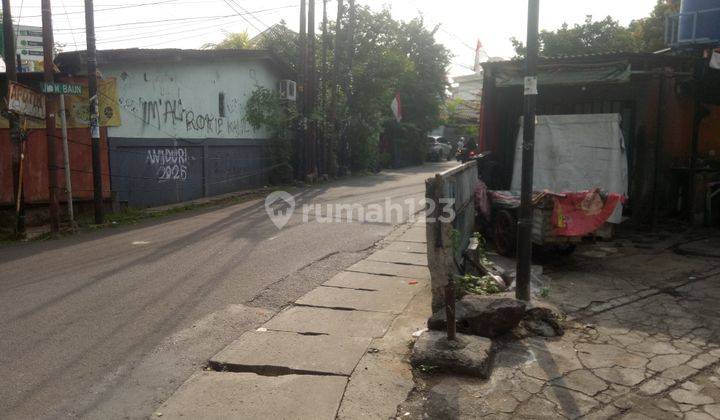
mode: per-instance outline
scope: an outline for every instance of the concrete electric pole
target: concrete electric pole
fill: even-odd
[[[104,213],[102,187],[102,170],[99,117],[98,108],[97,69],[97,61],[95,31],[94,20],[94,9],[93,0],[85,0],[86,46],[87,44],[87,69],[90,115],[90,130],[92,145],[93,192],[94,206],[94,216],[96,225],[104,223]]]
[[[527,301],[531,300],[531,280],[532,239],[533,211],[532,202],[534,167],[534,149],[536,116],[537,86],[537,62],[539,50],[538,30],[539,22],[539,0],[528,0],[528,7],[527,50],[526,57],[526,73],[524,85],[524,113],[521,186],[521,202],[518,223],[518,243],[516,285],[516,299]]]
[[[59,212],[59,198],[57,154],[57,144],[55,132],[55,97],[51,94],[45,94],[45,118],[48,165],[49,197],[50,222],[52,235],[56,235],[59,231],[59,225],[60,221]],[[44,82],[52,84],[54,80],[53,48],[54,44],[52,22],[52,14],[50,0],[41,0],[42,16],[43,52]]]

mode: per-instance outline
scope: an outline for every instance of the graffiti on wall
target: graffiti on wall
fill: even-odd
[[[244,118],[222,117],[208,113],[200,112],[184,106],[182,99],[149,99],[141,97],[135,99],[121,97],[119,101],[122,108],[131,113],[137,118],[141,119],[143,124],[155,127],[159,130],[183,131],[189,133],[204,134],[210,136],[220,136],[247,137],[253,135],[255,131]],[[239,113],[241,108],[239,100],[234,99],[227,102],[228,113]]]
[[[146,164],[150,166],[155,173],[156,178],[160,182],[164,182],[172,180],[181,181],[186,181],[189,176],[187,148],[160,148],[156,149],[150,149],[147,151]]]

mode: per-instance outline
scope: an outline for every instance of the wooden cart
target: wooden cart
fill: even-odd
[[[552,196],[542,193],[535,193],[533,200],[534,213],[533,217],[532,240],[535,245],[553,249],[562,254],[569,254],[573,252],[577,243],[581,242],[582,237],[555,236],[553,232],[552,216],[554,204]],[[517,245],[517,227],[519,207],[519,202],[498,202],[493,200],[491,207],[491,233],[497,252],[504,256],[514,256]]]

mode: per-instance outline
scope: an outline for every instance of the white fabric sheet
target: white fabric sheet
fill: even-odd
[[[581,191],[598,187],[606,191],[626,195],[628,190],[628,166],[623,135],[620,126],[620,114],[585,114],[583,115],[553,115],[537,117],[533,190],[538,191],[547,190],[558,193],[574,191]],[[520,191],[521,181],[523,124],[521,119],[514,162],[512,190]],[[612,223],[620,223],[623,208],[619,207],[609,220]]]

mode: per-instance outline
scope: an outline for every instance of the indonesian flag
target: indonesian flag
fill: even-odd
[[[480,56],[483,49],[483,46],[480,40],[478,38],[477,43],[476,50],[474,68],[472,69],[476,72],[480,72]]]
[[[402,120],[402,106],[400,94],[399,92],[396,92],[395,98],[393,100],[391,104],[391,109],[396,120],[399,124]]]

